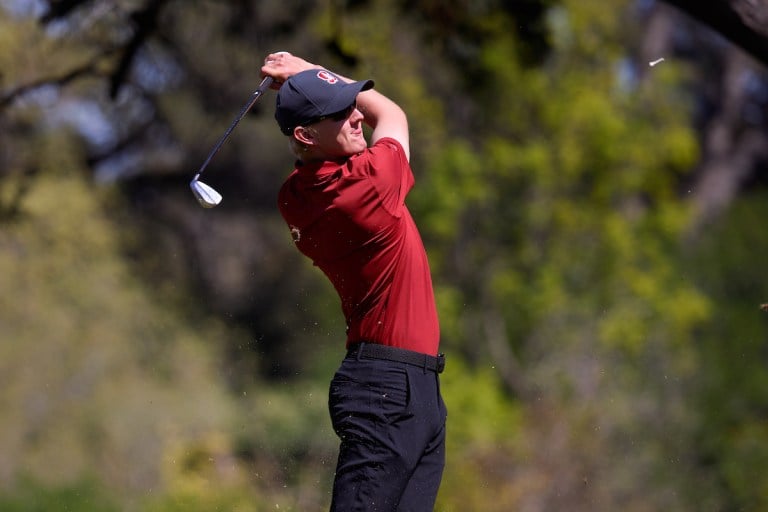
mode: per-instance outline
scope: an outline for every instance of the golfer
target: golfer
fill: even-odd
[[[397,104],[373,89],[373,80],[352,81],[286,52],[267,55],[261,74],[272,77],[278,90],[275,117],[298,161],[279,192],[279,210],[287,223],[297,248],[325,273],[338,293],[347,326],[346,354],[330,384],[329,409],[333,427],[341,441],[330,510],[339,512],[432,511],[445,464],[445,433],[446,409],[439,390],[439,377],[445,362],[438,352],[439,328],[427,256],[417,228],[404,202],[415,181],[409,162],[409,135],[406,115]],[[363,125],[370,127],[370,146],[364,136]]]

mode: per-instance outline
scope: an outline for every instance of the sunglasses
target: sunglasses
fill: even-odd
[[[327,119],[330,119],[336,122],[340,122],[346,120],[353,112],[357,107],[357,103],[355,102],[343,110],[314,118],[306,124],[309,125],[314,124]]]

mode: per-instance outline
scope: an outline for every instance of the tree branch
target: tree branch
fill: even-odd
[[[506,333],[505,319],[495,310],[489,307],[483,315],[482,320],[483,334],[487,340],[489,352],[500,377],[506,390],[520,398],[530,397],[530,389],[524,379],[522,365],[512,350],[510,341]]]
[[[54,85],[63,86],[74,80],[83,76],[92,75],[96,76],[100,74],[98,70],[98,58],[79,67],[73,69],[59,76],[41,78],[32,82],[18,86],[5,93],[0,96],[0,109],[7,107],[12,102],[17,98],[32,90],[48,85]]]
[[[768,67],[768,0],[709,0],[705,2],[698,0],[664,0],[670,5],[675,7],[708,26],[720,34],[764,64]]]
[[[48,10],[40,19],[41,24],[46,24],[54,20],[68,16],[70,12],[80,6],[93,0],[49,0],[48,5]]]
[[[117,67],[113,73],[110,82],[109,94],[112,99],[116,98],[120,88],[124,83],[138,51],[157,29],[159,14],[166,0],[150,0],[143,9],[135,12],[130,16],[136,28],[136,30],[132,38],[124,48],[123,54]]]

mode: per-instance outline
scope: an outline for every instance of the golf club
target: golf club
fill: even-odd
[[[256,102],[271,85],[273,80],[270,76],[264,78],[255,91],[248,102],[241,111],[218,142],[213,148],[204,162],[199,169],[190,183],[190,187],[195,197],[201,205],[206,208],[211,208],[216,206],[222,201],[222,196],[214,189],[208,185],[199,181],[199,177],[219,150],[236,126],[251,109]]]

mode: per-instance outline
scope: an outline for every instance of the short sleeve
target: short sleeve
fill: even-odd
[[[380,197],[384,208],[396,215],[404,205],[406,196],[414,184],[414,177],[409,162],[401,145],[397,140],[390,138],[381,138],[369,150],[368,171],[370,178]]]

